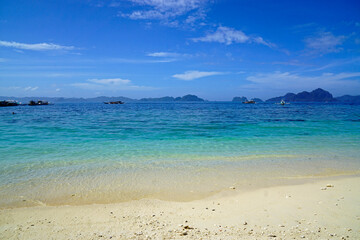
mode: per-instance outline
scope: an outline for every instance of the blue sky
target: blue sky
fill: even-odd
[[[319,87],[330,91],[336,96],[345,94],[360,95],[360,2],[347,0],[318,1],[215,0],[74,0],[0,0],[0,96],[51,96],[74,97],[114,96],[141,97],[179,96],[191,93],[210,100],[230,100],[235,96],[259,97],[265,99],[290,92],[309,91]]]

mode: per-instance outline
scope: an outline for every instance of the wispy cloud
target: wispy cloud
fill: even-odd
[[[42,43],[30,44],[14,42],[2,41],[0,41],[0,46],[4,47],[8,47],[18,49],[28,50],[39,51],[58,50],[72,50],[76,48],[72,46],[64,46],[51,43]]]
[[[342,50],[341,46],[346,38],[345,36],[335,36],[330,32],[322,32],[314,36],[305,39],[304,41],[305,41],[308,53],[313,54],[325,54],[329,53],[338,52]]]
[[[219,26],[215,32],[209,33],[203,37],[195,38],[191,38],[195,42],[215,42],[222,43],[228,45],[235,43],[255,43],[260,44],[271,47],[275,45],[271,43],[266,41],[261,37],[257,36],[257,37],[247,35],[243,32],[242,31],[227,27]]]
[[[303,63],[304,62],[300,62],[297,60],[290,60],[288,61],[275,61],[271,63],[275,65],[280,65],[295,66],[305,66],[309,67],[314,65]]]
[[[160,20],[170,25],[177,26],[179,21],[175,21],[176,18],[181,16],[186,18],[184,23],[190,24],[194,24],[198,20],[205,18],[205,11],[204,7],[209,0],[146,0],[127,0],[138,6],[146,9],[142,9],[134,10],[129,13],[120,13],[120,16],[128,18],[135,20]]]
[[[148,53],[147,56],[156,57],[175,57],[182,56],[182,54],[171,52],[155,52],[151,53]]]
[[[172,57],[170,58],[165,58],[165,55],[164,58],[158,59],[134,59],[118,58],[104,59],[103,61],[107,62],[116,63],[127,63],[138,64],[155,63],[167,63],[176,61],[176,59]],[[97,61],[99,60],[94,60]]]
[[[189,81],[200,78],[210,76],[223,74],[225,73],[219,72],[210,72],[192,71],[186,71],[185,73],[181,74],[176,74],[171,77],[173,77],[182,80]]]
[[[192,57],[192,55],[190,54],[181,53],[171,52],[151,52],[153,53],[148,53],[147,56],[157,58],[162,58],[162,60],[171,60],[175,61],[184,58]]]
[[[9,90],[24,91],[26,92],[35,91],[40,88],[37,86],[34,87],[30,86],[25,87],[15,86],[9,86],[11,87],[6,87],[3,89]]]
[[[341,66],[352,64],[354,64],[359,65],[360,61],[360,57],[355,57],[357,58],[345,59],[340,59],[332,62],[328,64],[324,65],[320,67],[314,68],[308,70],[309,72],[320,71],[327,69],[335,68]]]
[[[133,85],[131,81],[132,80],[127,79],[115,78],[110,78],[108,79],[88,79],[86,82],[76,83],[71,84],[71,86],[79,87],[80,88],[90,90],[107,90],[111,91],[122,90],[152,90],[157,89],[153,87],[143,86]]]
[[[29,87],[25,87],[24,90],[25,91],[34,91],[38,89],[40,87],[36,86],[35,87],[27,86]]]
[[[127,79],[116,78],[113,78],[109,79],[90,79],[87,81],[99,84],[108,85],[125,85],[130,83],[131,81]]]

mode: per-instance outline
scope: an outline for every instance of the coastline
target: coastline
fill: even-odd
[[[174,202],[151,199],[145,199],[113,204],[101,204],[70,206],[46,206],[0,209],[0,239],[50,239],[55,236],[59,239],[203,239],[300,239],[358,239],[360,235],[360,209],[357,205],[360,201],[360,176],[351,177],[320,179],[310,182],[294,185],[275,186],[247,191],[240,191],[236,189],[230,189],[208,198],[187,202]]]

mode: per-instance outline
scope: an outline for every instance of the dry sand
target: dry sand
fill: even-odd
[[[147,199],[115,204],[72,206],[44,206],[23,208],[5,209],[0,210],[0,239],[7,239],[360,239],[360,177],[325,180],[299,185],[273,187],[244,192],[231,188],[211,198],[189,202],[171,202]]]

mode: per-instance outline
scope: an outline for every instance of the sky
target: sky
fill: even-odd
[[[172,96],[182,96],[186,94],[194,94],[206,99],[228,101],[236,96],[257,97],[264,99],[285,94],[289,92],[311,91],[319,87],[329,91],[335,96],[347,94],[360,96],[360,1],[356,0],[273,0],[74,0],[0,0],[0,96],[94,97],[99,96],[124,96],[134,98]]]

